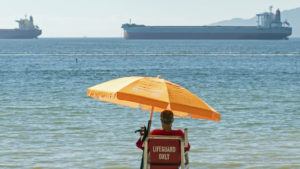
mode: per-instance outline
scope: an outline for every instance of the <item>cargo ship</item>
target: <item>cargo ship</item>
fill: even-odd
[[[257,22],[257,26],[152,26],[138,25],[130,22],[122,25],[122,27],[124,30],[124,39],[279,39],[287,39],[292,33],[292,29],[287,21],[281,23],[281,16],[279,8],[274,15],[272,11],[272,7],[270,7],[270,11],[256,15],[258,19]]]
[[[39,27],[33,24],[33,18],[31,15],[29,19],[28,19],[25,17],[24,19],[16,20],[17,23],[18,21],[19,27],[20,28],[12,29],[0,29],[0,39],[30,39],[37,38],[42,32],[43,31],[39,29]]]

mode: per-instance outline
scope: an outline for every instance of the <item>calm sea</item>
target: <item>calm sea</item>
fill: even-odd
[[[120,169],[139,168],[142,151],[134,146],[139,136],[133,132],[147,122],[150,114],[149,112],[98,101],[86,96],[87,88],[111,79],[127,76],[159,76],[186,88],[204,100],[222,115],[222,120],[218,122],[185,118],[175,118],[174,128],[179,129],[188,128],[191,147],[190,156],[190,165],[192,169],[221,168],[300,168],[300,39],[294,39],[277,41],[211,40],[128,40],[113,38],[88,38],[70,39],[6,40],[0,40],[0,168],[52,168],[87,168]],[[159,113],[154,113],[152,128],[160,128]]]

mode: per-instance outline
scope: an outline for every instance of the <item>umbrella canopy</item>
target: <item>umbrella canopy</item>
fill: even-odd
[[[144,110],[147,110],[156,112],[160,112],[167,109],[173,111],[174,115],[182,117],[188,117],[202,119],[217,121],[221,120],[220,114],[198,97],[190,92],[184,88],[180,86],[158,77],[147,77],[134,76],[128,77],[120,78],[105,82],[92,87],[88,88],[87,95],[93,98],[97,99],[101,101],[110,102],[134,108],[140,108]],[[152,112],[151,114],[150,121],[152,118]]]

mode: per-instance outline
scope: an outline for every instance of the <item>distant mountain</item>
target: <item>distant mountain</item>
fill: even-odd
[[[300,15],[300,7],[294,9],[282,11],[281,14],[281,20],[284,21],[286,20],[290,23],[293,30],[291,37],[300,37],[300,21],[299,23]],[[253,17],[249,19],[235,18],[234,18],[230,20],[226,20],[218,22],[211,24],[213,26],[219,25],[220,26],[254,26],[258,24],[256,23],[257,19],[256,16]]]

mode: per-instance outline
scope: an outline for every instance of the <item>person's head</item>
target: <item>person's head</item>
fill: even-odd
[[[162,111],[160,115],[160,119],[162,124],[162,126],[164,129],[169,128],[171,129],[173,121],[174,121],[173,112],[169,110],[165,110],[163,111]]]

